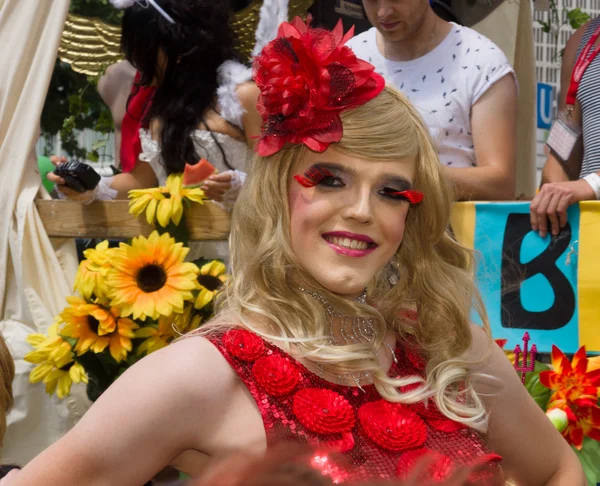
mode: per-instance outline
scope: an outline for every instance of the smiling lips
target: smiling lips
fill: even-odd
[[[374,251],[378,246],[372,239],[365,235],[357,234],[346,232],[330,232],[322,235],[323,238],[330,247],[338,254],[351,257],[363,257],[368,255]]]

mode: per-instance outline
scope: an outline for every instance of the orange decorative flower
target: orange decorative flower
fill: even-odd
[[[552,354],[552,362],[553,370],[544,371],[540,372],[540,381],[544,386],[553,390],[548,406],[548,410],[559,409],[566,412],[568,419],[568,425],[562,433],[563,437],[577,448],[581,449],[584,435],[600,442],[600,408],[597,404],[600,387],[600,369],[588,370],[588,360],[586,355],[585,346],[581,347],[570,362],[561,350],[553,345]]]
[[[540,382],[546,387],[554,391],[549,402],[555,402],[561,400],[565,400],[580,406],[594,406],[597,404],[598,392],[600,385],[600,370],[588,371],[588,360],[586,356],[585,346],[582,346],[573,357],[572,363],[570,362],[561,350],[553,345],[552,352],[552,364],[553,370],[542,371],[540,374]]]

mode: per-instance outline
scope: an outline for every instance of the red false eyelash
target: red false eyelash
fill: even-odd
[[[304,187],[309,188],[313,187],[317,185],[324,179],[328,177],[335,177],[330,171],[325,168],[319,167],[312,167],[305,172],[304,176],[296,175],[294,177],[295,180]]]
[[[387,193],[388,195],[393,196],[402,197],[412,204],[417,204],[423,201],[424,196],[421,192],[414,190],[406,190],[402,191],[396,191]]]

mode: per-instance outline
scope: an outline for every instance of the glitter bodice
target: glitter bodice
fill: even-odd
[[[402,405],[383,400],[373,385],[358,387],[333,384],[314,374],[288,354],[249,331],[237,329],[226,332],[207,336],[233,368],[250,392],[257,404],[264,423],[268,448],[280,440],[306,443],[317,447],[313,465],[332,477],[335,483],[402,477],[408,474],[422,455],[430,453],[435,457],[428,473],[440,480],[450,475],[456,464],[470,465],[474,460],[488,462],[492,465],[485,475],[490,485],[499,470],[500,457],[491,453],[479,433],[442,415],[433,403],[428,404]],[[398,362],[391,367],[390,375],[394,377],[411,376],[423,373],[423,362],[416,353],[398,345],[397,354]]]

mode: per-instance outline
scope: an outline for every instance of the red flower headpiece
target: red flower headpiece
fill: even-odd
[[[383,77],[374,72],[374,67],[367,62],[357,58],[350,48],[344,45],[353,35],[354,28],[344,35],[341,20],[333,31],[309,28],[310,20],[306,24],[297,16],[291,23],[285,22],[280,26],[277,38],[268,44],[254,62],[253,78],[261,92],[256,106],[263,119],[262,134],[256,150],[262,157],[277,153],[287,143],[304,144],[313,151],[324,152],[331,143],[340,142],[342,135],[341,112],[361,105],[377,96],[386,85]]]

